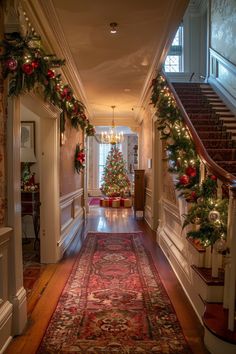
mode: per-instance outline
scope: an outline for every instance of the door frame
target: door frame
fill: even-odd
[[[60,221],[59,198],[60,154],[60,143],[59,124],[60,110],[52,105],[42,100],[42,98],[34,94],[29,93],[21,97],[20,103],[35,114],[40,117],[40,151],[38,152],[40,183],[40,200],[41,204],[40,209],[40,263],[55,263],[59,260],[59,256],[57,243],[60,236]],[[21,230],[19,230],[19,234],[21,235]]]

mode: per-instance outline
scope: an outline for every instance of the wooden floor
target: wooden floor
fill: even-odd
[[[28,324],[24,334],[14,339],[6,351],[9,354],[34,354],[37,350],[50,318],[56,306],[61,293],[68,278],[84,238],[89,231],[108,232],[118,232],[143,231],[144,235],[144,243],[151,253],[160,276],[174,307],[186,338],[194,354],[204,354],[208,353],[203,343],[203,329],[187,298],[170,266],[162,252],[155,241],[155,234],[142,219],[135,219],[133,215],[132,209],[122,209],[102,208],[95,206],[90,207],[88,217],[85,223],[82,235],[75,240],[65,255],[64,259],[56,265],[48,265],[35,286],[28,301]]]

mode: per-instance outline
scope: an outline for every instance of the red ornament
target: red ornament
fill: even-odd
[[[58,84],[56,84],[54,88],[55,90],[55,91],[59,92],[60,90],[60,85]]]
[[[55,74],[53,70],[49,69],[47,73],[47,77],[50,79],[54,78],[55,76]]]
[[[190,195],[192,201],[196,201],[197,199],[197,195],[195,191],[192,191]]]
[[[179,181],[181,185],[187,185],[189,182],[189,176],[185,175],[181,175],[183,176],[180,176]]]
[[[37,60],[33,60],[31,64],[32,64],[33,68],[35,69],[39,67],[39,61]]]
[[[211,180],[212,179],[214,181],[218,180],[216,179],[218,178],[214,175],[210,175],[212,176],[209,176]]]
[[[17,60],[13,58],[9,58],[6,62],[6,64],[7,68],[11,71],[15,71],[18,65],[18,64]]]
[[[33,73],[34,69],[34,66],[33,68],[32,63],[26,63],[22,64],[22,69],[25,74],[30,75]]]
[[[196,173],[196,168],[191,166],[188,166],[185,171],[185,174],[190,177],[195,177],[197,172]]]
[[[64,87],[60,93],[62,99],[66,97],[69,93],[69,91],[67,87],[65,87],[65,89]]]
[[[72,95],[69,93],[66,97],[66,101],[71,101],[72,99]]]

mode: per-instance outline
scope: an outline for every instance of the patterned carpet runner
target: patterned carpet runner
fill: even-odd
[[[141,241],[141,233],[118,234],[90,233],[88,236],[59,301],[37,353],[41,354],[58,353],[99,353],[107,354],[111,353],[124,354],[144,353],[175,354],[186,354],[191,352],[186,342],[181,328],[169,298],[161,282],[150,255],[145,250]]]

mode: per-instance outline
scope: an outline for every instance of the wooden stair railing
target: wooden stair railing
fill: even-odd
[[[227,246],[229,250],[229,254],[227,256],[227,264],[225,268],[224,297],[224,307],[228,309],[228,330],[235,331],[235,312],[236,308],[235,304],[236,298],[236,291],[235,287],[236,283],[236,174],[235,176],[217,164],[209,155],[204,145],[188,115],[174,87],[167,78],[164,73],[162,73],[175,99],[184,121],[195,144],[196,150],[200,158],[206,169],[216,176],[229,190],[229,202],[228,219],[227,242]],[[217,95],[213,93],[214,98],[217,103]],[[223,113],[226,109],[219,109]],[[226,113],[225,116],[229,116],[231,115]]]

